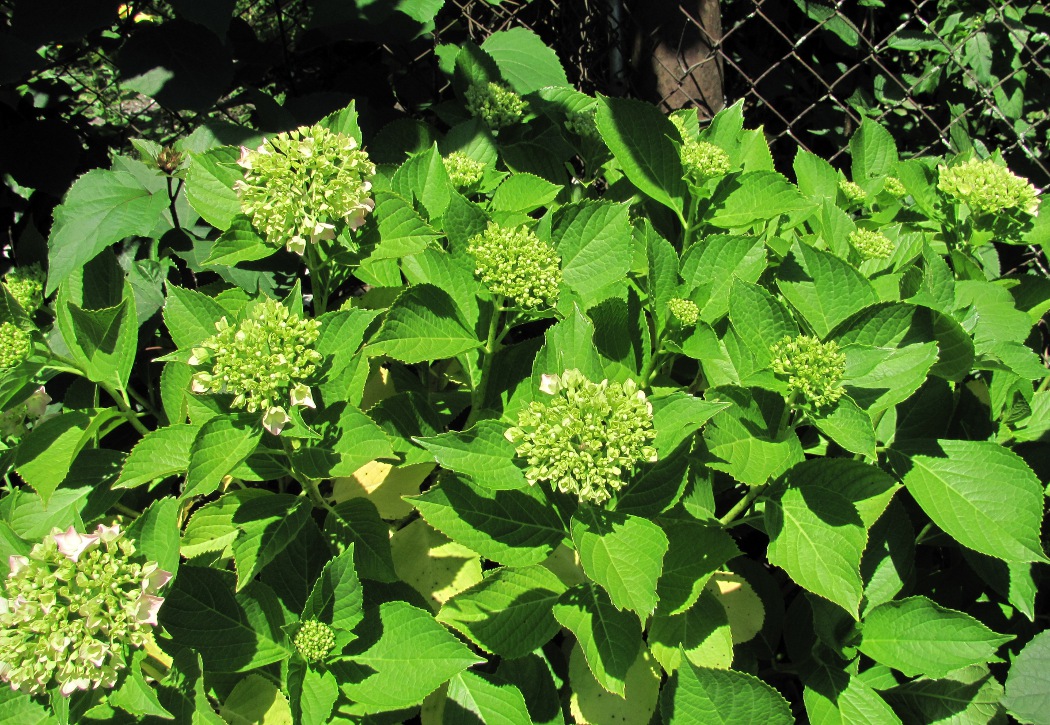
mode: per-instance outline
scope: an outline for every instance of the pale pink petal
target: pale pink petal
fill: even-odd
[[[240,149],[241,153],[237,163],[243,168],[251,170],[252,166],[250,159],[251,152],[246,146],[241,146]]]
[[[286,245],[286,250],[294,253],[300,256],[302,256],[305,252],[307,242],[304,237],[296,235]]]
[[[312,397],[312,392],[310,388],[304,384],[299,383],[290,390],[290,399],[291,405],[312,408],[317,408]]]
[[[14,576],[26,566],[30,563],[27,557],[19,555],[10,555],[9,560],[10,576]]]
[[[58,546],[59,551],[66,557],[75,562],[83,552],[98,542],[99,538],[98,534],[90,535],[77,533],[72,525],[65,533],[52,533],[52,537]]]
[[[45,389],[42,385],[38,390],[33,393],[25,403],[28,417],[36,419],[42,417],[46,411],[47,406],[52,402],[52,398],[46,393]]]
[[[80,678],[68,681],[62,684],[60,692],[63,696],[68,697],[76,690],[88,690],[90,686],[90,680],[87,678]]]
[[[541,383],[539,387],[540,391],[549,394],[555,394],[558,389],[559,379],[557,375],[543,374],[541,377]]]
[[[165,598],[147,594],[142,594],[138,601],[138,610],[136,616],[141,623],[153,625],[158,625],[157,614]]]
[[[283,408],[275,406],[267,410],[263,417],[262,423],[264,428],[273,435],[279,435],[283,429],[291,419]]]
[[[153,592],[158,590],[171,580],[172,576],[170,572],[165,571],[158,568],[148,572],[142,583],[142,590],[145,592]]]
[[[101,524],[96,528],[96,534],[103,543],[108,543],[117,539],[122,535],[119,524],[107,527]]]

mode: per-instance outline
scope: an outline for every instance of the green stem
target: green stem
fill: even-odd
[[[169,176],[167,179],[167,190],[169,198],[169,208],[171,213],[174,229],[181,230],[181,226],[178,217],[176,206],[176,200],[182,188],[183,182],[180,178],[175,188],[173,191],[172,184],[173,178]]]
[[[745,495],[722,517],[719,520],[723,526],[727,526],[731,523],[747,510],[757,498],[769,488],[770,483],[765,483],[751,487]]]
[[[99,387],[109,395],[114,401],[118,409],[127,421],[140,433],[145,436],[151,432],[139,419],[137,414],[131,408],[126,395],[119,395],[113,387],[103,383],[97,383]]]
[[[500,297],[494,300],[487,336],[486,343],[483,349],[483,355],[481,372],[479,380],[471,392],[471,410],[465,425],[465,429],[469,429],[477,420],[481,411],[495,353],[499,350],[499,323],[502,317],[504,299]]]
[[[328,282],[324,275],[324,266],[318,258],[314,243],[308,242],[306,248],[303,259],[308,269],[311,282],[311,291],[313,295],[313,308],[315,317],[326,313],[329,296]]]

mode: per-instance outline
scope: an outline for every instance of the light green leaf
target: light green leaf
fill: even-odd
[[[867,723],[873,725],[900,725],[901,721],[881,696],[862,680],[842,671],[823,667],[805,679],[804,702],[811,723],[818,725],[855,725],[859,723]]]
[[[741,554],[734,540],[717,522],[702,522],[685,519],[674,519],[666,522],[663,527],[669,542],[669,546],[657,591],[660,599],[659,613],[668,616],[679,614],[692,607],[699,597],[711,575],[728,561]]]
[[[780,395],[755,388],[747,389],[727,386],[709,389],[704,397],[710,401],[731,401],[732,407],[720,412],[705,426],[703,434],[714,460],[707,462],[708,467],[726,472],[739,481],[748,485],[759,485],[779,475],[805,458],[797,436],[790,432],[785,435],[778,432],[785,401]]]
[[[441,250],[430,248],[419,254],[406,257],[400,260],[401,269],[409,284],[416,285],[427,283],[448,291],[455,303],[458,311],[469,327],[476,325],[479,315],[478,296],[485,296],[485,289],[475,277],[472,269],[467,263],[465,259],[457,258]]]
[[[728,669],[733,661],[733,638],[726,611],[716,594],[706,589],[694,605],[686,611],[672,616],[666,616],[658,613],[654,616],[648,632],[648,644],[654,656],[667,673],[671,673],[678,669],[684,657],[695,666]]]
[[[755,677],[739,671],[702,668],[685,661],[661,692],[661,713],[665,725],[683,725],[696,723],[733,725],[739,723],[763,723],[767,725],[791,725],[795,722],[787,702],[774,688]]]
[[[330,671],[313,669],[304,665],[301,692],[298,703],[303,723],[327,723],[339,694],[338,684],[334,676]]]
[[[505,658],[521,658],[547,643],[558,631],[559,625],[552,615],[552,607],[566,588],[559,578],[541,565],[535,565],[530,567],[497,569],[482,581],[445,602],[437,616],[437,620],[458,630],[486,650]]]
[[[215,323],[228,314],[214,299],[199,292],[182,288],[169,284],[167,288],[167,296],[163,314],[164,320],[173,341],[177,347],[184,349],[195,345],[216,333]]]
[[[250,424],[245,419],[228,416],[218,416],[210,420],[201,427],[190,449],[190,459],[185,486],[180,497],[184,500],[195,495],[207,495],[217,489],[222,478],[248,457],[255,449],[262,435],[262,428],[256,424]]]
[[[141,181],[129,172],[95,169],[78,178],[66,194],[62,204],[54,209],[54,221],[48,243],[48,278],[45,294],[51,294],[72,274],[105,249],[132,235],[148,236],[160,220],[161,215],[168,205],[167,195],[155,193],[144,187]]]
[[[707,221],[713,226],[725,229],[737,229],[744,228],[780,215],[816,210],[816,203],[802,195],[796,187],[780,174],[773,171],[755,171],[743,175],[730,184],[723,185],[712,200],[713,214]]]
[[[623,697],[628,673],[642,644],[641,639],[642,630],[637,617],[615,608],[603,590],[592,584],[582,584],[566,591],[553,609],[554,617],[575,635],[591,672],[602,687]]]
[[[1045,631],[1038,634],[1029,641],[1013,661],[1006,682],[1006,696],[1003,703],[1011,714],[1021,722],[1028,723],[1037,723],[1043,720],[1050,709],[1050,690],[1046,686],[1046,676],[1050,669],[1050,631]]]
[[[403,199],[408,200],[414,199],[424,207],[430,220],[437,220],[443,216],[448,207],[453,189],[442,159],[434,143],[429,148],[412,156],[394,174],[391,180],[391,189]]]
[[[120,304],[102,309],[85,309],[71,301],[67,289],[61,290],[56,301],[57,322],[62,332],[62,337],[75,361],[83,368],[90,380],[122,390],[126,387],[135,358],[138,335],[138,327],[135,307],[134,292],[129,282],[125,281],[122,286],[123,296]]]
[[[325,519],[324,533],[330,544],[338,551],[353,547],[355,568],[362,578],[385,582],[397,581],[391,550],[389,526],[381,519],[375,504],[367,498],[354,498],[338,503]]]
[[[144,485],[159,479],[187,472],[190,461],[190,450],[200,427],[183,423],[159,428],[147,434],[133,448],[125,461],[119,478],[113,488],[131,488]]]
[[[234,519],[241,505],[251,499],[268,495],[266,491],[256,488],[235,490],[225,494],[216,501],[207,504],[194,512],[186,526],[181,543],[181,554],[187,558],[192,558],[207,552],[222,552],[240,535],[240,531],[234,523]],[[231,550],[224,556],[233,556]]]
[[[310,517],[312,507],[306,499],[292,494],[273,494],[247,500],[240,507],[234,520],[241,533],[233,542],[232,547],[237,573],[237,592],[242,589],[295,538]]]
[[[549,47],[532,31],[522,27],[515,27],[508,30],[493,33],[482,43],[481,48],[490,55],[498,67],[502,76],[518,94],[527,94],[547,86],[569,86],[565,72],[555,52]]]
[[[458,673],[449,681],[444,705],[443,722],[449,725],[462,722],[501,723],[508,725],[531,725],[532,721],[523,695],[518,688],[510,684],[499,684],[471,671]]]
[[[909,345],[900,349],[868,348],[854,345],[846,348],[846,371],[842,382],[850,397],[863,409],[872,415],[905,401],[922,386],[936,361],[937,351],[935,342]]]
[[[648,196],[673,210],[680,216],[683,212],[686,190],[683,171],[677,147],[671,140],[678,137],[678,132],[664,114],[651,104],[635,100],[599,97],[597,105],[596,122],[599,132],[630,181]]]
[[[14,468],[25,482],[36,490],[45,506],[68,473],[74,459],[87,443],[86,439],[91,422],[91,416],[82,411],[68,411],[44,421],[33,428],[20,442],[15,454]]]
[[[915,564],[915,536],[906,509],[898,499],[890,502],[886,512],[869,531],[869,541],[860,567],[865,583],[865,597],[862,609],[862,615],[879,605],[892,600],[902,591],[906,583],[912,581]]]
[[[285,659],[291,654],[282,628],[293,620],[269,587],[260,582],[254,582],[235,595],[232,590],[235,575],[213,569],[185,565],[180,568],[179,575],[165,591],[165,601],[159,612],[159,624],[183,646],[194,648],[202,657],[207,670],[214,672],[243,672]]]
[[[493,195],[491,205],[493,210],[500,211],[529,213],[541,207],[547,206],[561,193],[562,187],[532,174],[524,173],[510,175],[498,188]]]
[[[354,547],[352,543],[348,548],[327,563],[317,580],[308,598],[300,618],[304,622],[313,619],[319,619],[337,629],[351,631],[363,618],[363,595],[361,585],[354,567]]]
[[[421,445],[433,454],[435,460],[444,468],[469,476],[485,488],[496,490],[525,488],[527,484],[523,471],[514,464],[515,452],[514,446],[505,436],[506,426],[498,421],[487,420],[480,422],[465,432],[454,431],[427,438],[414,438],[415,442]]]
[[[482,661],[435,620],[431,614],[401,601],[391,601],[380,605],[378,615],[382,631],[379,640],[365,651],[352,657],[353,662],[337,662],[331,666],[343,693],[371,713],[400,709],[417,704],[443,683],[467,668]]]
[[[156,562],[161,569],[175,575],[180,564],[179,505],[177,499],[169,496],[154,500],[126,529],[126,535],[136,542],[136,553],[147,560]]]
[[[601,359],[593,341],[595,332],[593,322],[574,304],[572,311],[565,318],[548,329],[544,334],[545,344],[536,355],[533,364],[533,395],[537,389],[543,374],[552,374],[559,375],[567,370],[578,369],[593,382],[599,382],[605,377]],[[543,400],[547,395],[537,395],[536,399]]]
[[[818,411],[813,417],[813,421],[820,432],[849,452],[875,459],[877,441],[871,417],[847,395],[843,395],[832,409]]]
[[[377,191],[375,197],[376,205],[374,213],[378,221],[379,242],[369,256],[371,260],[397,258],[422,252],[439,234],[424,221],[405,198],[391,192]]]
[[[656,436],[653,444],[661,458],[668,456],[684,441],[688,440],[706,422],[719,412],[729,407],[731,403],[706,401],[681,391],[675,391],[668,395],[653,399],[652,404],[654,409],[653,420]]]
[[[234,266],[240,263],[265,259],[277,252],[278,248],[267,243],[255,230],[246,216],[238,215],[216,241],[206,259],[201,262],[202,266],[210,266],[217,265]]]
[[[850,139],[849,146],[852,159],[852,176],[854,181],[869,193],[873,193],[882,187],[885,177],[891,175],[895,172],[898,160],[898,154],[895,143],[890,133],[873,119],[865,117],[856,133]]]
[[[1001,645],[1015,638],[1011,635],[999,635],[968,614],[945,608],[920,595],[882,604],[867,614],[862,626],[862,639],[859,645],[860,651],[880,663],[898,670],[908,676],[925,675],[931,677],[941,677],[968,665],[998,661],[995,652]]]
[[[219,713],[228,725],[292,725],[292,712],[288,700],[273,682],[258,674],[251,674],[236,684],[220,708]]]
[[[748,283],[739,279],[735,279],[730,290],[729,303],[730,321],[741,338],[755,356],[757,364],[764,367],[771,361],[770,346],[786,337],[794,337],[798,335],[798,326],[785,306],[761,286]]]
[[[447,476],[421,496],[409,499],[426,521],[452,539],[491,560],[510,566],[526,566],[539,563],[548,557],[566,534],[557,513],[537,489],[493,491],[455,476]]]
[[[440,289],[428,284],[412,286],[398,298],[388,311],[381,328],[366,350],[372,354],[384,354],[409,364],[449,358],[481,346],[474,333],[463,324],[451,297]]]
[[[793,167],[797,180],[799,190],[808,197],[835,200],[838,194],[840,177],[834,167],[822,158],[799,147],[794,158]]]
[[[792,249],[792,255],[781,264],[778,280],[778,287],[785,298],[810,324],[817,335],[823,339],[840,323],[866,307],[877,303],[879,299],[868,280],[846,262],[830,254],[803,244],[796,244]]]
[[[628,205],[586,201],[564,206],[558,210],[551,232],[551,239],[560,256],[564,282],[580,295],[584,308],[599,300],[599,290],[623,278],[630,266],[632,233],[628,220]]]
[[[169,720],[174,718],[173,714],[163,707],[158,699],[156,690],[145,679],[141,671],[141,665],[147,654],[144,650],[137,650],[133,657],[126,677],[120,687],[108,696],[108,703],[138,717],[155,717]],[[0,722],[4,721],[1,708],[0,710]]]
[[[926,441],[915,440],[891,452],[894,466],[912,497],[941,529],[965,546],[987,555],[1009,562],[1048,562],[1039,540],[1043,511],[1043,485],[1019,455],[993,442],[952,440]]]
[[[756,283],[767,266],[765,246],[761,238],[749,236],[711,235],[706,238],[703,244],[695,244],[684,254],[681,265],[681,273],[685,286],[694,290],[691,297],[701,308],[701,321],[712,323],[720,319],[729,311],[730,291],[735,279],[750,283]]]
[[[231,146],[224,146],[199,154],[193,154],[186,180],[186,197],[192,207],[204,220],[222,231],[230,228],[236,216],[241,213],[241,205],[237,194],[233,188],[235,182],[243,178],[244,172],[237,163],[240,153],[238,148]]]
[[[664,557],[668,549],[668,538],[661,528],[647,519],[591,507],[583,507],[573,516],[571,524],[572,540],[579,554],[582,567],[585,573],[608,592],[614,605],[637,612],[642,623],[655,609],[658,601],[657,584],[662,572]]]

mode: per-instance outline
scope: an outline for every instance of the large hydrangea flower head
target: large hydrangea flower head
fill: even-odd
[[[46,276],[39,264],[34,264],[26,266],[13,268],[4,275],[3,283],[14,298],[26,313],[32,314],[42,307],[44,298],[43,293]]]
[[[793,338],[786,337],[771,346],[772,368],[777,375],[786,378],[788,387],[793,394],[797,394],[806,402],[816,408],[834,405],[845,392],[840,383],[845,373],[846,357],[834,341],[822,342],[816,337],[801,335]]]
[[[540,390],[550,396],[550,400],[533,402],[519,413],[518,425],[507,430],[506,436],[516,447],[516,454],[527,461],[526,478],[533,485],[540,481],[549,482],[561,492],[574,494],[583,502],[602,504],[625,485],[628,476],[638,463],[656,461],[657,453],[651,444],[655,437],[651,404],[632,379],[619,384],[605,380],[596,384],[574,368],[559,375],[543,375]]]
[[[458,190],[470,190],[481,182],[484,172],[485,166],[483,162],[474,159],[460,151],[456,151],[443,158],[443,164],[453,186]]]
[[[119,671],[126,666],[128,649],[143,647],[149,640],[163,600],[157,593],[172,577],[153,562],[137,558],[134,543],[123,536],[119,526],[99,525],[93,534],[79,534],[72,526],[64,532],[56,528],[26,556],[9,556],[10,574],[4,582],[4,597],[0,599],[0,678],[14,689],[38,695],[55,684],[66,697],[75,691],[115,686]]]
[[[266,299],[251,308],[246,317],[233,325],[224,316],[216,325],[217,333],[193,349],[189,364],[200,367],[191,380],[193,391],[199,393],[231,393],[235,396],[231,406],[252,412],[263,411],[263,426],[275,435],[290,421],[285,405],[314,407],[312,392],[307,383],[315,374],[323,356],[311,347],[319,335],[320,321],[300,318],[276,300]]]
[[[562,279],[561,260],[553,246],[539,239],[536,234],[525,227],[507,228],[490,222],[484,232],[470,239],[467,246],[469,253],[475,258],[475,274],[485,287],[494,294],[509,298],[522,308],[534,308],[554,305],[558,297],[560,284]]]
[[[336,223],[344,222],[354,231],[364,224],[366,215],[375,208],[370,195],[376,168],[354,138],[314,125],[279,134],[253,150],[243,147],[239,163],[245,170],[245,177],[235,183],[242,210],[250,219],[253,225],[268,242],[277,246],[283,244],[290,250],[303,255],[308,242],[334,238]]]
[[[28,358],[32,351],[32,337],[31,333],[10,322],[2,322],[0,326],[0,370],[8,369],[16,367]]]
[[[892,255],[896,248],[893,241],[880,232],[864,229],[858,229],[848,234],[848,239],[851,244],[865,260],[872,259],[883,259],[888,258]]]
[[[1025,178],[1015,175],[1007,168],[990,159],[970,159],[954,166],[939,165],[938,188],[949,196],[967,204],[975,214],[992,214],[1008,209],[1018,209],[1034,216],[1039,208],[1038,192]]]
[[[475,84],[468,88],[465,94],[467,111],[474,117],[480,119],[491,130],[496,130],[519,122],[524,116],[527,106],[520,96],[499,83],[489,82]]]

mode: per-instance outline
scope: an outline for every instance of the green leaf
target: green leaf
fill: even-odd
[[[680,667],[683,657],[696,666],[728,669],[733,662],[733,639],[728,617],[719,597],[709,590],[705,590],[696,603],[683,613],[668,616],[658,613],[654,616],[648,632],[648,644],[653,654],[667,673],[671,673]]]
[[[564,206],[558,210],[551,232],[551,239],[560,256],[564,282],[581,296],[581,305],[585,308],[600,300],[599,290],[625,277],[631,262],[631,230],[628,220],[628,205],[593,201],[585,201]]]
[[[1005,685],[1006,696],[1003,702],[1009,712],[1022,723],[1039,723],[1050,709],[1050,691],[1046,686],[1046,675],[1050,670],[1050,631],[1045,631],[1038,634],[1029,641],[1013,661]]]
[[[157,224],[168,205],[167,196],[148,190],[133,174],[123,171],[110,171],[95,169],[78,178],[66,195],[62,204],[54,209],[54,221],[48,243],[48,278],[45,294],[50,295],[72,274],[105,249],[132,235],[148,236]]]
[[[191,647],[201,655],[209,672],[243,672],[285,659],[291,654],[282,627],[291,623],[291,617],[282,607],[271,589],[260,582],[254,582],[237,594],[233,594],[234,574],[207,568],[184,565],[180,568],[179,575],[166,591],[164,604],[159,613],[159,623],[182,646]]]
[[[780,174],[772,171],[755,171],[741,176],[732,183],[724,185],[712,200],[713,214],[707,221],[713,226],[725,229],[741,229],[778,216],[795,212],[808,212],[816,208],[816,203],[802,195],[796,187]]]
[[[150,483],[156,480],[187,472],[190,461],[190,449],[201,427],[187,424],[178,424],[159,428],[145,435],[133,448],[125,461],[119,478],[113,488],[132,488]]]
[[[156,562],[161,569],[175,575],[180,564],[179,507],[178,500],[170,496],[154,500],[126,529],[126,535],[136,542],[136,553],[147,560]]]
[[[443,216],[448,207],[453,189],[436,144],[431,144],[429,148],[412,156],[394,174],[391,180],[391,189],[402,198],[406,200],[416,199],[426,211],[429,219],[436,220]]]
[[[968,665],[999,661],[994,652],[1003,644],[1012,640],[1014,636],[997,634],[969,615],[942,607],[922,595],[882,604],[867,614],[862,626],[862,639],[859,645],[860,651],[880,663],[898,670],[907,676],[925,675],[931,677],[941,677]]]
[[[422,252],[432,241],[438,238],[438,233],[425,222],[405,198],[390,192],[378,191],[375,196],[376,204],[374,213],[378,221],[378,232],[380,241],[370,255],[369,259],[394,259]]]
[[[781,567],[801,586],[839,605],[857,619],[863,590],[860,568],[861,558],[867,543],[867,533],[856,507],[836,486],[838,476],[844,474],[876,476],[867,472],[882,473],[870,466],[845,472],[835,465],[825,468],[821,465],[843,462],[839,459],[817,459],[792,468],[785,476],[785,485],[774,489],[765,510],[765,527],[771,539],[767,555],[771,563]]]
[[[585,573],[608,592],[614,605],[637,612],[642,623],[655,609],[658,601],[657,584],[662,572],[664,557],[668,549],[668,538],[661,528],[647,519],[591,507],[583,507],[572,517],[571,528],[572,540],[579,554],[581,565]]]
[[[485,677],[470,671],[458,673],[448,682],[442,722],[451,725],[458,723],[505,723],[509,725],[531,725],[532,721],[524,698],[520,690],[511,684],[491,682],[492,676]]]
[[[935,363],[937,352],[935,343],[929,343],[909,345],[900,349],[868,348],[853,346],[846,348],[847,364],[843,384],[850,397],[871,416],[906,400],[923,385]]]
[[[246,501],[241,505],[234,518],[234,522],[241,533],[233,542],[232,547],[237,574],[236,590],[240,591],[295,538],[310,517],[312,507],[306,499],[290,494],[271,494]]]
[[[836,200],[839,189],[839,174],[832,165],[818,156],[807,151],[800,147],[797,151],[793,163],[793,167],[797,180],[799,190],[808,197]]]
[[[532,31],[522,27],[515,27],[508,30],[492,33],[480,46],[495,62],[504,78],[518,94],[527,94],[547,86],[569,86],[565,72],[555,52],[549,47]]]
[[[798,335],[798,326],[785,306],[761,286],[735,279],[730,290],[729,301],[729,311],[730,321],[739,335],[755,356],[758,365],[765,366],[771,361],[770,346],[786,337],[794,337]]]
[[[710,576],[727,562],[741,554],[734,540],[717,522],[701,522],[684,519],[674,519],[666,522],[663,526],[669,545],[657,591],[660,601],[658,612],[667,616],[679,614],[691,608],[699,598]]]
[[[258,723],[291,723],[292,713],[288,700],[273,682],[261,675],[253,673],[238,682],[226,698],[219,710],[220,715],[228,725],[254,725]]]
[[[840,398],[835,406],[829,410],[820,410],[813,417],[814,423],[820,432],[849,452],[875,459],[877,441],[871,417],[854,402],[847,394]]]
[[[186,197],[192,207],[202,218],[213,226],[224,231],[230,228],[236,218],[241,212],[241,205],[237,194],[233,188],[235,182],[243,178],[244,172],[237,163],[240,153],[238,148],[231,146],[224,146],[199,154],[194,154],[186,178]]]
[[[879,693],[862,680],[843,671],[822,667],[805,679],[804,702],[810,722],[831,725],[853,725],[857,723],[877,723],[887,725],[900,725],[900,720]]]
[[[514,445],[505,438],[506,426],[498,421],[487,420],[480,422],[465,432],[454,431],[427,438],[414,438],[415,442],[430,451],[438,463],[445,468],[468,476],[485,488],[494,490],[521,489],[528,485],[521,469],[514,463],[515,453]]]
[[[90,380],[122,390],[126,387],[134,362],[138,337],[138,328],[133,289],[128,281],[123,281],[123,300],[117,305],[102,309],[84,309],[70,300],[66,289],[61,290],[56,301],[57,322],[62,332],[62,337],[75,361],[83,368]]]
[[[510,176],[502,182],[493,195],[491,205],[494,211],[522,212],[529,213],[541,207],[547,206],[561,193],[562,187],[532,174],[524,173],[518,173]]]
[[[1003,687],[991,673],[986,665],[975,665],[958,670],[938,679],[921,678],[904,683],[882,693],[906,722],[939,723],[957,723],[961,725],[982,725],[1005,722],[1003,702]],[[1030,722],[1041,722],[1037,719]]]
[[[702,432],[714,460],[707,461],[708,467],[728,473],[737,480],[748,485],[759,485],[779,475],[805,458],[798,438],[792,433],[778,435],[785,402],[780,395],[755,388],[749,389],[728,387],[710,388],[704,396],[710,401],[731,401],[731,407],[715,415]]]
[[[46,503],[39,495],[24,488],[16,488],[14,492],[0,499],[0,513],[15,535],[25,541],[33,541],[43,539],[56,527],[64,529],[71,525],[80,523],[89,503],[90,487],[57,489]]]
[[[353,546],[355,568],[362,578],[385,582],[397,581],[391,550],[389,527],[381,519],[375,504],[365,498],[355,498],[338,503],[325,519],[324,533],[330,544],[339,552]]]
[[[544,335],[545,343],[535,358],[533,364],[533,391],[537,390],[542,374],[560,374],[567,370],[578,369],[593,382],[598,382],[605,377],[601,359],[593,341],[595,332],[593,323],[583,313],[578,306],[574,305],[572,310],[565,318],[548,329]]]
[[[218,265],[233,266],[243,262],[255,261],[268,258],[277,252],[278,248],[267,243],[255,230],[246,216],[238,215],[216,241],[206,259],[201,262],[202,266],[214,266]]]
[[[321,431],[322,439],[318,441],[304,441],[304,445],[289,456],[295,468],[302,474],[313,479],[322,479],[351,475],[366,463],[378,459],[391,459],[396,457],[386,435],[367,414],[353,406],[341,402],[329,406],[322,412],[307,421],[315,428]]]
[[[717,321],[729,311],[730,291],[735,279],[752,284],[758,281],[767,265],[765,246],[761,238],[747,236],[713,235],[706,238],[703,244],[693,245],[684,255],[681,264],[681,274],[686,288],[694,290],[690,296],[701,308],[701,320],[710,323]]]
[[[849,146],[852,159],[852,176],[854,181],[869,193],[873,193],[882,187],[885,177],[894,174],[898,161],[898,153],[892,137],[889,132],[875,121],[865,117],[856,133],[850,139]]]
[[[557,513],[537,489],[494,491],[455,476],[445,476],[439,483],[420,496],[409,499],[427,522],[450,538],[491,560],[510,566],[526,566],[539,563],[548,557],[566,534]]]
[[[521,658],[547,643],[559,631],[559,623],[553,618],[552,607],[566,588],[559,578],[543,566],[535,565],[530,567],[497,569],[479,583],[457,594],[443,604],[437,616],[437,620],[458,630],[484,649],[505,658]]]
[[[335,628],[350,632],[363,618],[363,595],[361,585],[354,567],[354,549],[353,544],[327,563],[312,590],[302,612],[301,621],[319,619]]]
[[[337,662],[331,666],[343,693],[370,712],[395,710],[417,704],[443,683],[472,665],[482,662],[428,613],[401,601],[391,601],[380,605],[378,613],[382,635],[369,649],[352,657],[353,662]]]
[[[185,486],[180,497],[185,500],[194,495],[207,495],[217,489],[222,479],[254,451],[262,435],[262,429],[257,425],[247,423],[244,419],[227,416],[218,416],[210,420],[201,427],[190,449],[190,457]]]
[[[321,572],[333,554],[317,524],[310,517],[294,539],[260,572],[259,580],[271,587],[286,609],[293,613],[301,612]]]
[[[537,725],[565,725],[558,696],[558,689],[546,658],[536,653],[515,660],[501,659],[494,674],[497,679],[517,687],[524,697],[528,708],[532,724]]]
[[[635,660],[641,645],[641,627],[637,617],[615,608],[603,590],[593,584],[582,584],[567,590],[553,608],[554,618],[574,634],[585,657],[588,666],[598,683],[608,691],[624,696],[628,672]]]
[[[681,217],[686,193],[683,170],[677,148],[671,139],[678,138],[678,132],[664,114],[651,104],[633,100],[599,97],[597,105],[596,122],[599,132],[630,181],[644,193],[672,210]]]
[[[938,527],[965,546],[987,555],[1009,562],[1048,562],[1039,540],[1043,510],[1043,485],[1024,461],[1015,453],[993,442],[947,440],[931,441],[911,440],[890,452],[894,466],[911,495]]]
[[[303,723],[328,723],[333,708],[339,696],[338,684],[333,674],[326,670],[318,670],[302,665],[303,676],[301,690],[298,700],[298,705]],[[293,716],[296,710],[296,706],[293,698]]]
[[[413,286],[400,295],[388,311],[381,328],[373,340],[365,349],[372,354],[384,354],[408,364],[450,358],[481,346],[474,333],[465,326],[456,310],[455,304],[450,296],[442,290],[429,284]]]
[[[755,677],[739,671],[703,668],[684,662],[681,667],[672,677],[661,693],[661,712],[665,725],[693,723],[730,724],[751,722],[772,725],[790,725],[795,722],[787,703],[774,688]]]
[[[456,305],[458,311],[469,327],[476,325],[480,315],[477,297],[485,295],[485,289],[475,277],[472,269],[464,259],[456,258],[444,251],[431,248],[419,254],[403,258],[400,262],[403,273],[410,285],[426,283],[448,290]]]
[[[173,714],[163,707],[158,699],[156,691],[145,679],[141,671],[141,665],[147,654],[144,650],[137,650],[133,657],[126,677],[120,687],[108,696],[108,703],[138,717],[154,717],[166,719],[173,719]]]
[[[208,552],[222,552],[240,535],[240,531],[234,523],[234,519],[241,505],[251,499],[268,495],[266,491],[256,488],[235,490],[225,494],[217,500],[206,505],[194,512],[186,526],[181,545],[181,553],[189,559]],[[231,550],[224,557],[233,556]]]
[[[199,292],[182,288],[169,284],[167,288],[167,296],[163,314],[164,320],[173,341],[179,349],[190,348],[216,333],[215,323],[228,314],[214,299]]]
[[[355,100],[351,100],[348,106],[333,112],[324,117],[318,124],[335,133],[351,137],[361,144],[364,140],[359,126]],[[408,2],[399,2],[399,8],[407,13]]]
[[[792,249],[792,254],[780,267],[778,286],[783,295],[793,307],[800,312],[819,337],[824,338],[840,323],[864,308],[879,302],[878,297],[868,280],[847,263],[828,253],[817,250],[805,244],[796,244]]]
[[[37,491],[45,506],[68,473],[76,456],[85,445],[92,417],[82,411],[69,411],[48,419],[34,427],[20,442],[15,455],[14,468],[22,479]]]
[[[661,458],[668,456],[683,442],[689,439],[706,422],[719,412],[728,408],[731,403],[706,401],[682,391],[675,391],[668,395],[653,399],[653,422],[656,433],[656,437],[653,444]]]

